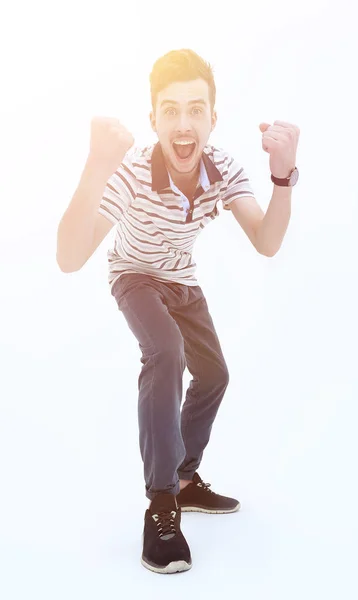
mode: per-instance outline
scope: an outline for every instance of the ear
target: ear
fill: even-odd
[[[151,123],[151,127],[154,132],[156,132],[156,124],[154,114],[152,110],[149,115],[150,123]]]
[[[217,112],[215,111],[213,111],[212,120],[211,131],[213,131],[216,125],[217,121]]]

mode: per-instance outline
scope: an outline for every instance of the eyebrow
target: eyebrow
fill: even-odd
[[[194,104],[200,104],[205,105],[207,104],[205,100],[201,98],[197,98],[188,102],[189,105]],[[172,104],[176,105],[180,104],[176,101],[168,99],[162,101],[160,107],[161,107],[166,104]]]

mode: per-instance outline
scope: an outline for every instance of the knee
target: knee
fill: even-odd
[[[228,385],[229,383],[229,372],[226,363],[224,363],[218,372],[218,381],[225,389]]]
[[[221,388],[225,390],[229,383],[229,372],[226,364],[222,363],[214,369],[215,368],[211,368],[210,372],[207,373],[204,379],[206,386],[212,387],[216,387]]]

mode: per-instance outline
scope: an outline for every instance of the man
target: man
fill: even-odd
[[[207,143],[216,123],[215,99],[216,91],[211,66],[191,50],[177,50],[168,53],[156,61],[150,76],[152,108],[150,122],[159,139],[156,144],[129,152],[134,142],[133,137],[115,118],[97,117],[92,120],[90,151],[80,183],[59,226],[57,256],[58,265],[65,272],[74,272],[83,266],[114,225],[116,229],[114,248],[108,251],[110,289],[142,351],[138,406],[140,450],[144,465],[145,492],[150,502],[144,521],[142,564],[154,572],[169,573],[188,570],[192,565],[190,549],[181,529],[181,511],[227,513],[237,511],[241,505],[238,500],[214,493],[198,474],[203,452],[208,443],[213,423],[228,384],[229,374],[204,294],[197,282],[192,254],[195,239],[204,227],[219,215],[217,206],[220,200],[225,210],[230,210],[259,253],[269,257],[274,256],[280,247],[289,222],[292,185],[296,184],[298,172],[295,167],[299,130],[296,126],[276,120],[273,126],[264,123],[260,125],[263,149],[270,154],[271,179],[275,183],[272,198],[265,216],[257,203],[244,169],[225,151]],[[193,377],[181,411],[183,373],[186,366]]]

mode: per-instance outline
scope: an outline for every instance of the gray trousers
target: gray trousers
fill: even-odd
[[[228,370],[201,286],[190,286],[169,282],[159,282],[148,275],[128,273],[120,276],[112,289],[112,293],[131,330],[139,342],[142,367],[138,381],[139,397],[138,401],[139,443],[144,466],[145,496],[151,500],[159,493],[170,493],[175,495],[179,494],[179,479],[190,480],[200,464],[204,450],[209,441],[212,426],[229,381]],[[186,366],[193,377],[190,382],[182,408],[183,375]]]

